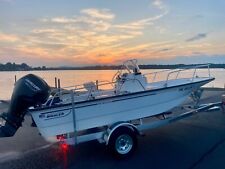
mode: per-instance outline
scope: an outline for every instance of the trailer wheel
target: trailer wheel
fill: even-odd
[[[108,146],[110,150],[113,154],[114,155],[118,158],[125,158],[129,156],[133,153],[137,146],[137,139],[136,134],[132,129],[123,126],[115,130],[112,134],[110,138]]]

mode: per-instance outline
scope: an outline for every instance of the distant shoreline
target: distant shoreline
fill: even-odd
[[[58,70],[116,70],[122,67],[120,66],[122,65],[100,65],[92,66],[74,67],[65,66],[63,67],[48,67],[44,66],[40,67],[32,67],[28,65],[25,63],[19,64],[11,63],[8,63],[4,64],[0,64],[0,71],[39,71]],[[160,65],[152,64],[150,65],[139,65],[140,69],[173,69],[183,67],[199,65],[201,64],[182,64],[164,65]],[[210,64],[210,68],[224,68],[225,70],[225,64]]]

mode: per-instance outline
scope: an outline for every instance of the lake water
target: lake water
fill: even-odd
[[[61,87],[70,86],[84,83],[85,82],[98,80],[103,81],[103,80],[112,81],[112,79],[113,75],[118,71],[116,70],[61,70],[57,71],[32,71],[28,72],[26,71],[4,72],[0,72],[0,100],[10,99],[13,90],[14,84],[14,80],[16,74],[17,79],[18,79],[27,74],[31,73],[39,76],[45,80],[50,86],[55,86],[55,77],[59,78],[61,81]],[[215,81],[212,82],[206,85],[208,87],[219,87],[224,88],[225,82],[225,69],[211,69],[211,75],[215,77]],[[197,75],[201,76],[202,75],[207,76],[208,74],[208,70],[204,69],[202,69],[197,71]],[[158,74],[157,78],[155,79],[159,80],[163,80],[167,77],[166,76],[165,74]],[[193,72],[184,72],[179,75],[180,76],[187,76],[191,77],[193,74]],[[143,73],[148,73],[156,71],[161,71],[159,70],[155,70],[150,69],[146,70],[142,70]],[[149,76],[148,79],[150,82],[153,78],[153,76]]]

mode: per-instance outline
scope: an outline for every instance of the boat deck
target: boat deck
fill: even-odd
[[[74,101],[76,102],[80,102],[90,100],[105,98],[115,96],[127,94],[133,92],[123,91],[117,91],[114,89],[103,90],[99,89],[101,90],[87,91],[80,91],[78,90],[73,93],[74,95]],[[161,89],[166,87],[170,87],[182,85],[190,83],[200,82],[201,81],[209,79],[209,77],[199,77],[197,78],[190,78],[174,79],[168,80],[165,85],[165,81],[163,81],[148,83],[147,86],[146,85],[144,90],[142,86],[140,86],[140,91],[150,90],[154,90]],[[69,103],[71,102],[71,98],[72,96],[70,91],[63,89],[63,93],[65,93],[61,95],[62,102],[56,104],[62,104]]]

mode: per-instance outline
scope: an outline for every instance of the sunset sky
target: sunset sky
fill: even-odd
[[[208,62],[219,63],[225,63],[225,0],[117,0],[28,0],[0,0],[0,63],[13,62],[20,63],[25,62],[32,66],[78,66],[102,64],[117,64],[126,59],[135,58],[139,59],[141,64],[162,64],[185,63],[204,63]]]

